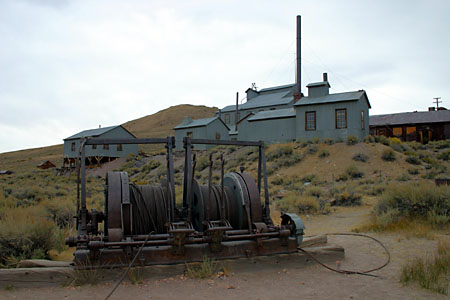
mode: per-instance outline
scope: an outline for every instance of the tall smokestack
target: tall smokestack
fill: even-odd
[[[296,61],[296,92],[300,97],[301,95],[301,16],[297,14],[297,33],[296,42],[297,40],[296,52],[297,56]]]
[[[235,131],[237,131],[238,123],[239,114],[238,110],[239,94],[237,91],[236,96],[236,102],[235,117]]]

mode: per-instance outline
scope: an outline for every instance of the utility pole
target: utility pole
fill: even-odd
[[[440,97],[436,97],[432,99],[435,99],[435,102],[432,102],[436,104],[436,110],[439,110],[439,103],[441,103],[443,102],[438,100],[442,98]]]

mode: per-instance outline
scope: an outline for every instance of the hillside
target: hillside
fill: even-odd
[[[122,124],[125,128],[140,138],[145,137],[163,137],[174,134],[173,128],[180,123],[187,115],[193,119],[197,119],[211,117],[219,109],[215,107],[199,106],[184,104],[182,105],[172,106],[166,109],[160,111],[154,114],[150,115],[134,120]]]
[[[123,126],[138,137],[164,137],[169,135],[173,135],[173,128],[181,122],[185,116],[189,116],[194,119],[205,118],[213,116],[217,108],[212,107],[189,105],[176,105],[160,111],[154,114],[124,123]],[[0,154],[0,170],[10,170],[14,172],[21,172],[35,170],[37,165],[41,162],[46,160],[50,160],[57,166],[62,165],[63,145],[52,146],[15,151]]]

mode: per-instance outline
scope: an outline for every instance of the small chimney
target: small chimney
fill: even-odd
[[[323,73],[323,82],[328,82],[328,78],[327,73]]]
[[[218,112],[218,118],[221,119],[221,109],[219,109]]]
[[[435,107],[430,107],[429,106],[428,111],[435,111]]]
[[[101,128],[101,125],[99,125],[99,128]]]

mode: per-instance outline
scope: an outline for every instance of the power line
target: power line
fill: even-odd
[[[432,99],[436,99],[434,100],[436,101],[432,102],[436,104],[436,110],[439,110],[439,103],[441,103],[443,102],[438,100],[442,98],[440,97],[436,97]]]

